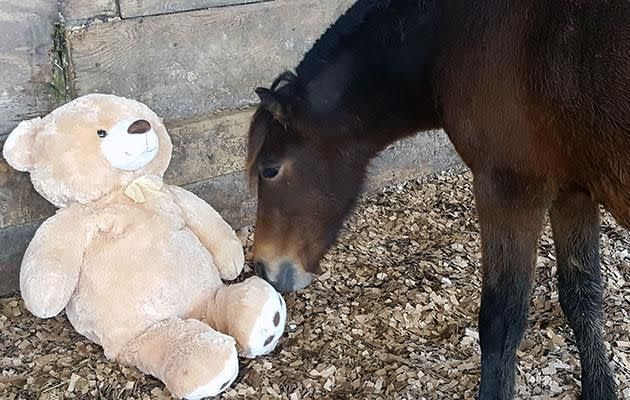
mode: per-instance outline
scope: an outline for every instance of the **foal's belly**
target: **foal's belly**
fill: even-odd
[[[616,149],[612,148],[608,149],[608,159],[605,154],[590,162],[584,162],[584,168],[582,175],[587,187],[596,201],[605,207],[621,225],[630,228],[630,142],[624,146]]]

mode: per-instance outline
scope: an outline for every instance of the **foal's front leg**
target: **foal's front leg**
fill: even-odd
[[[475,176],[475,200],[480,223],[482,246],[482,267],[483,279],[479,325],[480,340],[482,356],[481,367],[480,400],[507,400],[513,398],[516,362],[516,352],[525,330],[531,289],[536,258],[536,250],[548,202],[545,193],[531,191],[538,186],[533,182],[509,173],[489,176]]]
[[[560,304],[573,330],[579,351],[582,370],[582,400],[612,400],[617,398],[614,379],[607,358],[603,337],[603,285],[600,267],[599,244],[600,229],[599,216],[599,208],[586,193],[562,193],[553,204],[550,213],[556,249],[559,292]]]

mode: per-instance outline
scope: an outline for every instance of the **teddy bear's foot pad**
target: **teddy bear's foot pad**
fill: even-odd
[[[265,282],[261,289],[267,293],[267,297],[259,306],[258,317],[254,323],[249,338],[246,343],[240,343],[241,347],[240,355],[244,357],[251,358],[267,354],[274,350],[284,331],[286,320],[286,305],[284,299],[272,287]]]
[[[239,364],[235,344],[232,338],[215,331],[206,326],[202,327],[200,321],[197,325],[203,330],[194,335],[187,335],[186,340],[179,344],[169,359],[171,373],[169,379],[165,379],[169,384],[172,379],[179,386],[179,393],[184,399],[195,400],[218,395],[222,392],[236,379],[239,369]]]
[[[238,373],[238,362],[235,357],[232,362],[228,363],[220,374],[205,384],[195,389],[190,393],[184,396],[184,399],[189,400],[197,400],[218,395],[230,386],[236,378]]]

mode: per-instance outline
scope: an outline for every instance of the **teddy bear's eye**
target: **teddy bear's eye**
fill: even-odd
[[[100,138],[103,138],[107,136],[107,132],[105,130],[101,129],[99,129],[98,131],[97,129],[97,133]]]

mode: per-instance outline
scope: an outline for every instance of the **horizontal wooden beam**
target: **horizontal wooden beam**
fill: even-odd
[[[74,25],[79,24],[96,19],[107,19],[121,16],[118,13],[118,7],[115,0],[62,0],[61,3],[63,16],[68,25]]]
[[[135,98],[145,103],[167,120],[195,118],[219,111],[239,109],[250,106],[257,101],[253,88],[260,85],[269,85],[275,76],[284,70],[292,68],[332,21],[351,4],[354,0],[278,0],[268,2],[143,18],[111,21],[88,25],[83,29],[70,30],[67,41],[74,74],[73,87],[78,95],[100,92]]]
[[[165,175],[165,180],[171,184],[182,185],[240,171],[245,167],[246,135],[252,110],[232,114],[220,115],[208,120],[202,120],[168,127],[174,147],[171,163]],[[54,212],[54,207],[40,196],[33,188],[28,174],[15,171],[0,156],[0,228],[26,223],[48,217]],[[0,142],[0,155],[2,148],[2,142]]]
[[[173,184],[182,185],[232,173],[244,169],[246,160],[247,133],[253,110],[248,110],[241,112],[220,115],[210,119],[206,119],[174,125],[167,124],[174,149],[170,167],[165,176],[166,180]]]
[[[123,18],[129,18],[181,12],[221,6],[236,5],[266,1],[270,0],[166,0],[119,0],[120,10]]]
[[[374,160],[370,168],[370,178],[367,190],[371,191],[393,183],[407,180],[438,171],[462,165],[444,132],[429,132],[402,141],[383,152],[381,156]],[[254,223],[256,200],[250,191],[243,170],[181,186],[191,191],[209,203],[236,229]],[[0,296],[12,290],[17,289],[17,273],[22,254],[40,222],[35,221],[31,223],[8,227],[0,228],[0,290]],[[48,217],[44,212],[42,218]]]
[[[168,183],[176,185],[185,185],[241,171],[245,168],[247,133],[253,110],[247,110],[241,112],[219,115],[209,119],[176,124],[167,124],[173,144],[173,154],[171,163],[165,175],[165,179]],[[409,179],[425,172],[420,169],[426,167],[432,170],[438,170],[444,167],[457,157],[446,137],[443,133],[429,132],[404,140],[393,145],[373,161],[374,169],[378,171],[377,184],[385,183],[389,177],[393,179]],[[0,157],[0,228],[26,223],[45,218],[54,212],[54,207],[33,190],[28,174],[13,171]]]

